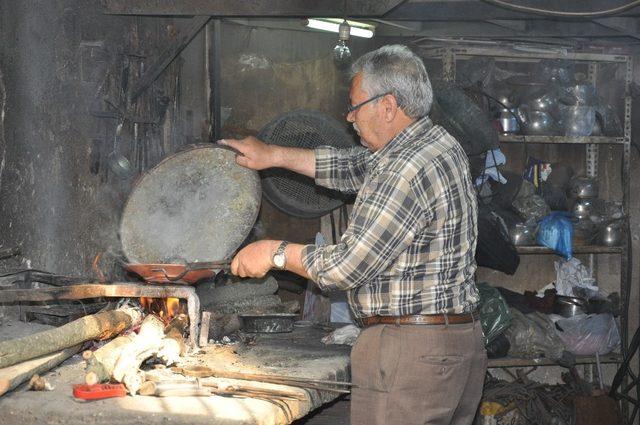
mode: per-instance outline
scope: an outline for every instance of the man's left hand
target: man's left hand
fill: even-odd
[[[273,267],[272,258],[280,242],[272,240],[261,240],[248,245],[238,252],[231,262],[231,273],[241,277],[250,277],[259,278],[265,276],[268,271]]]

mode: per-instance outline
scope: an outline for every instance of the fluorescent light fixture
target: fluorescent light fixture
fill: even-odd
[[[329,19],[309,18],[307,21],[307,27],[320,30],[337,33],[339,32],[339,24],[344,20],[340,19]],[[347,21],[350,26],[350,35],[365,38],[373,38],[375,26],[360,22],[347,20]]]

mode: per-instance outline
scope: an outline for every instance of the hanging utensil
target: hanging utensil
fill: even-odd
[[[122,120],[116,128],[114,136],[112,151],[109,155],[107,160],[108,160],[109,167],[114,174],[123,179],[129,178],[133,175],[134,171],[133,167],[129,160],[118,152],[118,147],[120,140],[120,136],[124,123]]]

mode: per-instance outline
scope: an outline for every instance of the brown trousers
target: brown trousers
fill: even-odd
[[[456,325],[376,325],[363,329],[351,353],[351,365],[352,381],[357,387],[351,391],[351,425],[419,425],[472,424],[481,397],[487,362],[480,322]]]

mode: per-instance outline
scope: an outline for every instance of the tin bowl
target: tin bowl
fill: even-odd
[[[292,331],[297,314],[287,313],[274,313],[256,314],[245,313],[237,315],[241,318],[243,331],[250,333],[284,333]]]
[[[581,314],[586,314],[588,311],[588,302],[584,299],[576,297],[566,296],[560,295],[556,295],[553,307],[553,313],[560,315],[564,317],[572,317]]]

